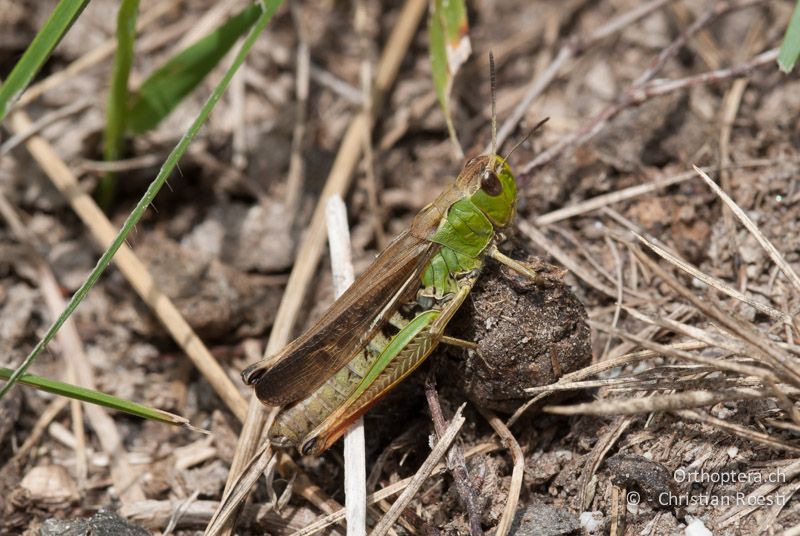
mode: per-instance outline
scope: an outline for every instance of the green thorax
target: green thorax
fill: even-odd
[[[466,191],[464,196],[450,205],[438,228],[429,240],[442,246],[440,252],[431,259],[423,274],[422,282],[429,295],[441,296],[453,291],[457,286],[455,280],[458,274],[480,269],[483,263],[483,253],[492,241],[497,230],[508,225],[514,217],[516,200],[516,183],[508,165],[498,157],[482,157],[479,168],[470,170],[472,176],[460,178]]]

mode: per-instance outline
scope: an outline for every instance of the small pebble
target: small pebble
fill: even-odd
[[[705,526],[701,520],[697,518],[693,518],[688,524],[684,532],[685,536],[713,536],[713,533],[707,528]],[[687,519],[691,518],[687,515]]]

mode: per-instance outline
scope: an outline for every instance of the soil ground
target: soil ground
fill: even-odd
[[[523,389],[565,380],[592,382],[544,394],[510,428],[525,457],[515,534],[778,534],[800,523],[797,403],[798,333],[779,319],[797,312],[800,291],[690,166],[704,166],[796,272],[800,272],[800,80],[768,61],[728,77],[725,71],[779,45],[794,3],[774,0],[710,16],[700,30],[680,41],[713,4],[699,0],[673,1],[587,47],[581,46],[600,26],[641,4],[633,0],[565,1],[483,0],[469,3],[472,55],[453,85],[454,123],[467,157],[479,154],[491,139],[488,51],[493,50],[497,65],[497,116],[501,126],[523,99],[531,83],[566,50],[572,56],[525,113],[503,149],[504,153],[545,115],[550,122],[509,157],[519,179],[518,219],[503,249],[552,275],[550,288],[533,288],[494,266],[451,331],[484,345],[479,354],[444,349],[366,416],[368,473],[373,490],[414,474],[430,451],[431,420],[422,384],[434,377],[447,418],[466,400],[466,423],[459,434],[483,530],[492,535],[510,495],[513,459],[477,406],[508,416],[533,396]],[[352,2],[294,2],[295,18],[285,5],[256,45],[241,78],[223,98],[168,184],[127,241],[245,397],[250,395],[238,372],[261,357],[301,240],[348,124],[361,108],[359,73],[365,56],[374,63],[399,15],[399,3],[362,0],[368,15],[363,41],[354,31]],[[0,533],[64,533],[57,521],[92,517],[113,533],[138,531],[109,512],[153,533],[163,533],[173,518],[175,534],[200,534],[221,495],[242,425],[113,265],[72,317],[98,390],[181,414],[210,435],[115,414],[101,422],[47,394],[18,386],[0,408]],[[347,198],[356,273],[456,176],[464,162],[455,156],[432,85],[425,24],[420,25],[387,99],[374,120],[374,181],[362,160]],[[65,296],[73,294],[93,267],[102,249],[22,144],[0,157],[0,191],[15,209]],[[77,109],[38,132],[90,191],[104,172],[98,163],[111,61],[109,57],[65,80],[24,108],[34,120],[81,102]],[[0,224],[0,366],[21,363],[52,321],[38,261],[5,222]],[[155,131],[130,141],[109,217],[119,227],[220,77],[219,69]],[[132,76],[134,86],[203,28],[213,7],[230,14],[246,2],[176,2],[141,31]],[[398,534],[468,534],[467,516],[450,472],[429,478],[396,525]],[[298,482],[277,476],[271,486],[287,500],[278,514],[265,505],[273,498],[262,479],[239,523],[240,533],[288,534],[324,515],[297,493]],[[117,1],[94,0],[36,79],[44,80],[113,38]],[[5,77],[55,3],[0,0],[0,76]],[[304,182],[293,208],[286,203],[297,103],[298,44],[303,39],[310,49],[311,70],[305,134],[300,145]],[[343,503],[341,445],[316,459],[293,454],[299,468],[329,498]],[[309,283],[296,334],[318,319],[332,301],[330,263],[324,255],[316,276]],[[637,243],[636,231],[762,306],[758,310],[683,272]],[[45,376],[68,379],[63,344],[53,344],[31,371]],[[654,64],[658,69],[646,92],[629,91]],[[732,363],[774,373],[775,383],[728,366]],[[556,409],[594,401],[611,403],[566,415]],[[714,71],[715,75],[665,90],[666,82]],[[553,158],[532,167],[537,157],[571,139]],[[126,456],[132,483],[111,469]],[[685,395],[655,408],[648,400],[671,394]],[[163,2],[141,1],[142,20]],[[661,182],[669,184],[628,195],[628,188]],[[673,275],[683,295],[652,264]]]

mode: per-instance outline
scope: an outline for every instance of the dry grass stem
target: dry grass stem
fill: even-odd
[[[599,195],[575,204],[566,206],[536,217],[533,222],[539,226],[548,225],[597,210],[605,206],[632,199],[685,181],[693,177],[693,173],[687,171],[676,175],[672,175],[656,179],[650,182]]]
[[[608,286],[603,283],[589,271],[553,242],[546,237],[541,231],[532,225],[524,221],[520,221],[518,224],[519,229],[532,241],[543,250],[553,257],[561,264],[576,276],[583,280],[592,287],[613,299],[616,299],[617,291],[613,288]]]
[[[589,321],[590,325],[594,328],[611,333],[632,341],[643,347],[665,355],[709,366],[722,370],[726,370],[748,376],[753,376],[766,380],[776,380],[777,378],[769,369],[721,359],[707,357],[657,343],[639,336],[613,328],[609,325],[595,321]]]
[[[516,512],[524,474],[524,455],[520,446],[513,434],[501,419],[489,409],[476,405],[483,416],[496,432],[505,446],[511,454],[513,465],[507,500],[501,517],[495,529],[495,536],[506,536],[509,532]]]
[[[717,2],[674,40],[660,52],[653,62],[616,100],[587,122],[582,127],[539,154],[520,169],[520,174],[526,175],[554,159],[566,151],[583,144],[599,133],[612,118],[631,105],[640,104],[646,100],[655,96],[713,81],[718,82],[745,74],[760,66],[773,61],[777,58],[777,49],[762,54],[750,61],[732,68],[713,71],[671,82],[650,81],[693,35],[724,14],[749,7],[761,2]]]
[[[711,287],[750,306],[758,311],[783,322],[788,325],[792,325],[792,318],[791,316],[768,305],[762,303],[740,292],[721,281],[701,271],[668,250],[637,234],[636,236],[640,241],[657,254],[680,269]]]
[[[735,523],[745,516],[757,509],[757,500],[753,500],[759,497],[767,497],[776,490],[779,486],[785,482],[792,482],[800,473],[800,461],[793,461],[784,467],[780,467],[782,478],[782,482],[774,483],[766,483],[759,486],[747,495],[747,499],[738,504],[722,515],[719,521],[720,527],[725,527]]]
[[[326,70],[310,62],[310,78],[320,85],[331,90],[343,99],[355,106],[363,106],[364,96],[360,90]]]
[[[85,110],[94,104],[93,100],[85,98],[76,101],[66,106],[57,109],[49,113],[45,114],[34,122],[29,128],[10,137],[0,145],[0,158],[6,155],[13,149],[29,138],[51,125]]]
[[[800,292],[800,276],[796,273],[770,241],[763,234],[749,216],[713,181],[708,176],[705,172],[694,165],[694,169],[712,190],[736,216],[748,231],[752,234],[794,287],[796,292]]]
[[[718,307],[707,301],[701,300],[651,259],[638,249],[633,250],[640,262],[645,265],[656,275],[680,295],[709,318],[715,320],[730,333],[734,333],[749,346],[752,353],[773,366],[776,372],[785,377],[791,384],[800,385],[800,374],[797,370],[796,364],[785,355],[777,345],[762,333],[753,328],[749,323],[725,313]]]
[[[213,536],[222,532],[245,500],[251,488],[261,476],[270,464],[270,462],[274,455],[270,452],[269,444],[265,443],[249,462],[242,474],[242,478],[238,479],[233,487],[225,492],[204,533],[207,536]]]
[[[424,482],[432,473],[440,460],[444,457],[465,421],[462,412],[463,404],[456,412],[447,428],[436,443],[433,449],[411,481],[389,510],[375,527],[371,534],[373,536],[382,536],[386,534],[405,508],[417,493]],[[501,534],[498,529],[497,534]]]
[[[351,121],[329,174],[303,241],[296,254],[296,259],[275,319],[264,356],[272,355],[290,341],[294,325],[300,311],[308,284],[313,277],[322,254],[325,238],[325,204],[332,195],[344,195],[349,186],[363,148],[363,131],[368,123],[362,111]],[[407,0],[388,39],[376,71],[374,91],[374,101],[377,107],[396,77],[399,68],[427,6],[425,0]],[[257,448],[266,419],[264,406],[252,395],[245,422],[230,471],[226,488],[231,486],[241,472],[246,461],[251,458]],[[287,465],[282,462],[279,467]]]
[[[20,462],[38,443],[44,433],[52,421],[66,408],[70,400],[62,397],[57,397],[49,404],[41,414],[32,428],[30,433],[26,439],[16,452],[8,463],[10,466]]]
[[[477,491],[473,487],[467,468],[463,451],[459,444],[455,444],[447,451],[447,466],[453,476],[460,499],[467,512],[470,532],[471,536],[480,536],[482,532],[480,524],[480,514],[477,503]],[[446,423],[433,379],[430,377],[426,380],[425,393],[434,426],[436,435],[440,437],[446,429]]]
[[[605,39],[619,32],[628,26],[642,19],[672,0],[653,0],[640,5],[612,19],[588,36],[583,38],[576,36],[567,41],[547,68],[531,81],[523,97],[497,132],[497,146],[501,147],[523,118],[535,99],[542,94],[557,76],[562,67],[570,60]],[[487,146],[484,152],[488,152],[491,148]]]
[[[361,82],[361,92],[363,96],[362,110],[367,122],[367,127],[364,131],[363,164],[365,172],[367,199],[369,204],[376,242],[379,250],[383,249],[387,244],[378,196],[378,184],[376,174],[376,163],[374,155],[372,140],[375,110],[371,88],[373,84],[372,47],[367,27],[369,16],[364,0],[355,0],[354,29],[359,37],[359,45],[361,56],[360,76]]]
[[[134,470],[128,460],[128,455],[119,432],[114,421],[102,407],[86,402],[85,407],[86,414],[98,440],[111,461],[111,477],[115,490],[124,504],[145,500],[145,494],[138,482],[140,474]],[[86,355],[74,321],[68,318],[56,336],[62,355],[74,370],[78,386],[96,390],[93,372]],[[54,276],[47,266],[41,263],[39,269],[42,292],[51,314],[54,318],[65,309],[66,303],[61,294],[59,285]]]
[[[119,432],[114,421],[102,407],[86,402],[85,410],[89,421],[103,449],[111,462],[111,478],[116,492],[123,503],[129,503],[144,500],[145,495],[138,481],[139,475],[132,468],[128,460],[128,455]],[[39,277],[39,285],[47,306],[53,318],[57,317],[67,307],[58,281],[44,258],[39,255],[36,240],[27,230],[16,212],[4,196],[0,193],[0,213],[9,225],[19,241],[27,246],[36,264]],[[96,389],[93,371],[85,352],[74,320],[69,317],[56,336],[56,341],[72,375],[68,380],[84,388]],[[78,401],[71,400],[73,419],[80,419],[79,423],[73,420],[75,428],[76,450],[83,450],[76,458],[83,461],[83,465],[78,470],[85,480],[85,442],[83,430],[82,412]]]
[[[360,417],[346,432],[344,438],[345,482],[345,503],[347,514],[347,536],[357,536],[366,534],[366,466],[364,419]],[[337,195],[327,200],[326,219],[335,298],[340,297],[354,281],[354,272],[351,257],[351,249],[346,207],[341,197]]]
[[[297,8],[293,5],[292,10],[298,41],[296,58],[295,94],[296,98],[295,111],[295,120],[292,135],[292,141],[289,167],[286,184],[285,204],[287,213],[293,216],[299,212],[299,205],[303,188],[304,178],[303,147],[305,136],[307,117],[310,71],[310,51],[304,35],[303,26],[298,20]]]
[[[700,391],[687,391],[673,394],[653,396],[646,398],[635,398],[604,400],[568,406],[545,406],[542,411],[560,415],[632,415],[636,414],[711,406],[721,402],[736,400],[748,400],[763,399],[766,393],[762,390],[750,389],[732,389],[718,392]]]
[[[342,508],[316,521],[312,524],[299,531],[295,532],[292,536],[310,536],[319,532],[333,524],[345,519],[345,509]],[[368,495],[367,500],[369,505],[375,504],[402,491],[411,483],[414,477],[408,477],[385,487],[378,491]],[[498,443],[488,442],[476,446],[467,450],[464,454],[465,458],[468,459],[481,454],[486,454],[500,450],[502,447]],[[446,464],[439,463],[432,472],[431,476],[442,474],[447,468]]]
[[[662,352],[657,350],[647,349],[607,359],[563,376],[554,384],[537,388],[530,388],[525,390],[533,393],[539,393],[530,400],[518,408],[506,422],[507,427],[511,427],[525,412],[555,391],[560,390],[557,386],[565,385],[582,380],[608,370],[661,356]],[[705,343],[690,341],[663,347],[668,350],[693,350],[708,347]],[[598,324],[589,323],[596,328]]]
[[[114,259],[121,272],[140,296],[162,322],[176,342],[186,353],[233,413],[241,418],[246,410],[246,403],[225,372],[192,329],[170,299],[158,288],[147,268],[127,245],[123,244]],[[53,183],[70,203],[75,212],[89,229],[96,240],[105,248],[111,244],[116,234],[115,228],[90,196],[81,189],[75,176],[49,143],[42,137],[36,135],[29,138],[25,143],[28,150]],[[9,124],[14,132],[26,131],[32,124],[24,112],[16,111],[9,118]]]
[[[756,442],[778,450],[783,450],[797,454],[800,453],[800,447],[790,444],[771,436],[767,433],[757,432],[743,426],[691,410],[682,410],[675,412],[678,416],[685,419],[697,421],[711,425],[748,440]]]
[[[654,179],[649,182],[625,188],[604,194],[598,195],[577,203],[560,208],[536,217],[533,221],[536,226],[545,226],[591,212],[615,204],[633,199],[687,181],[695,176],[695,172],[690,171],[680,173]],[[705,172],[748,168],[755,168],[773,166],[777,163],[773,160],[756,159],[726,165],[702,167]]]
[[[40,81],[29,86],[26,90],[14,104],[12,109],[20,110],[47,92],[60,86],[70,79],[75,77],[90,68],[110,58],[115,52],[117,43],[116,38],[112,37],[102,43],[70,64],[65,68],[56,72]],[[169,0],[155,3],[151,9],[143,13],[137,20],[137,33],[142,31],[171,11],[179,4],[178,0]],[[145,46],[140,46],[139,51],[145,50]]]
[[[606,455],[617,442],[621,436],[634,420],[629,417],[621,417],[616,419],[609,427],[607,431],[601,436],[593,448],[584,466],[580,479],[579,488],[580,492],[578,496],[581,511],[584,511],[591,502],[589,487],[593,477]]]

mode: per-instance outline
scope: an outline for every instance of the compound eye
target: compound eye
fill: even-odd
[[[502,185],[498,176],[493,170],[488,170],[484,172],[481,181],[481,189],[487,194],[493,197],[502,194]]]

